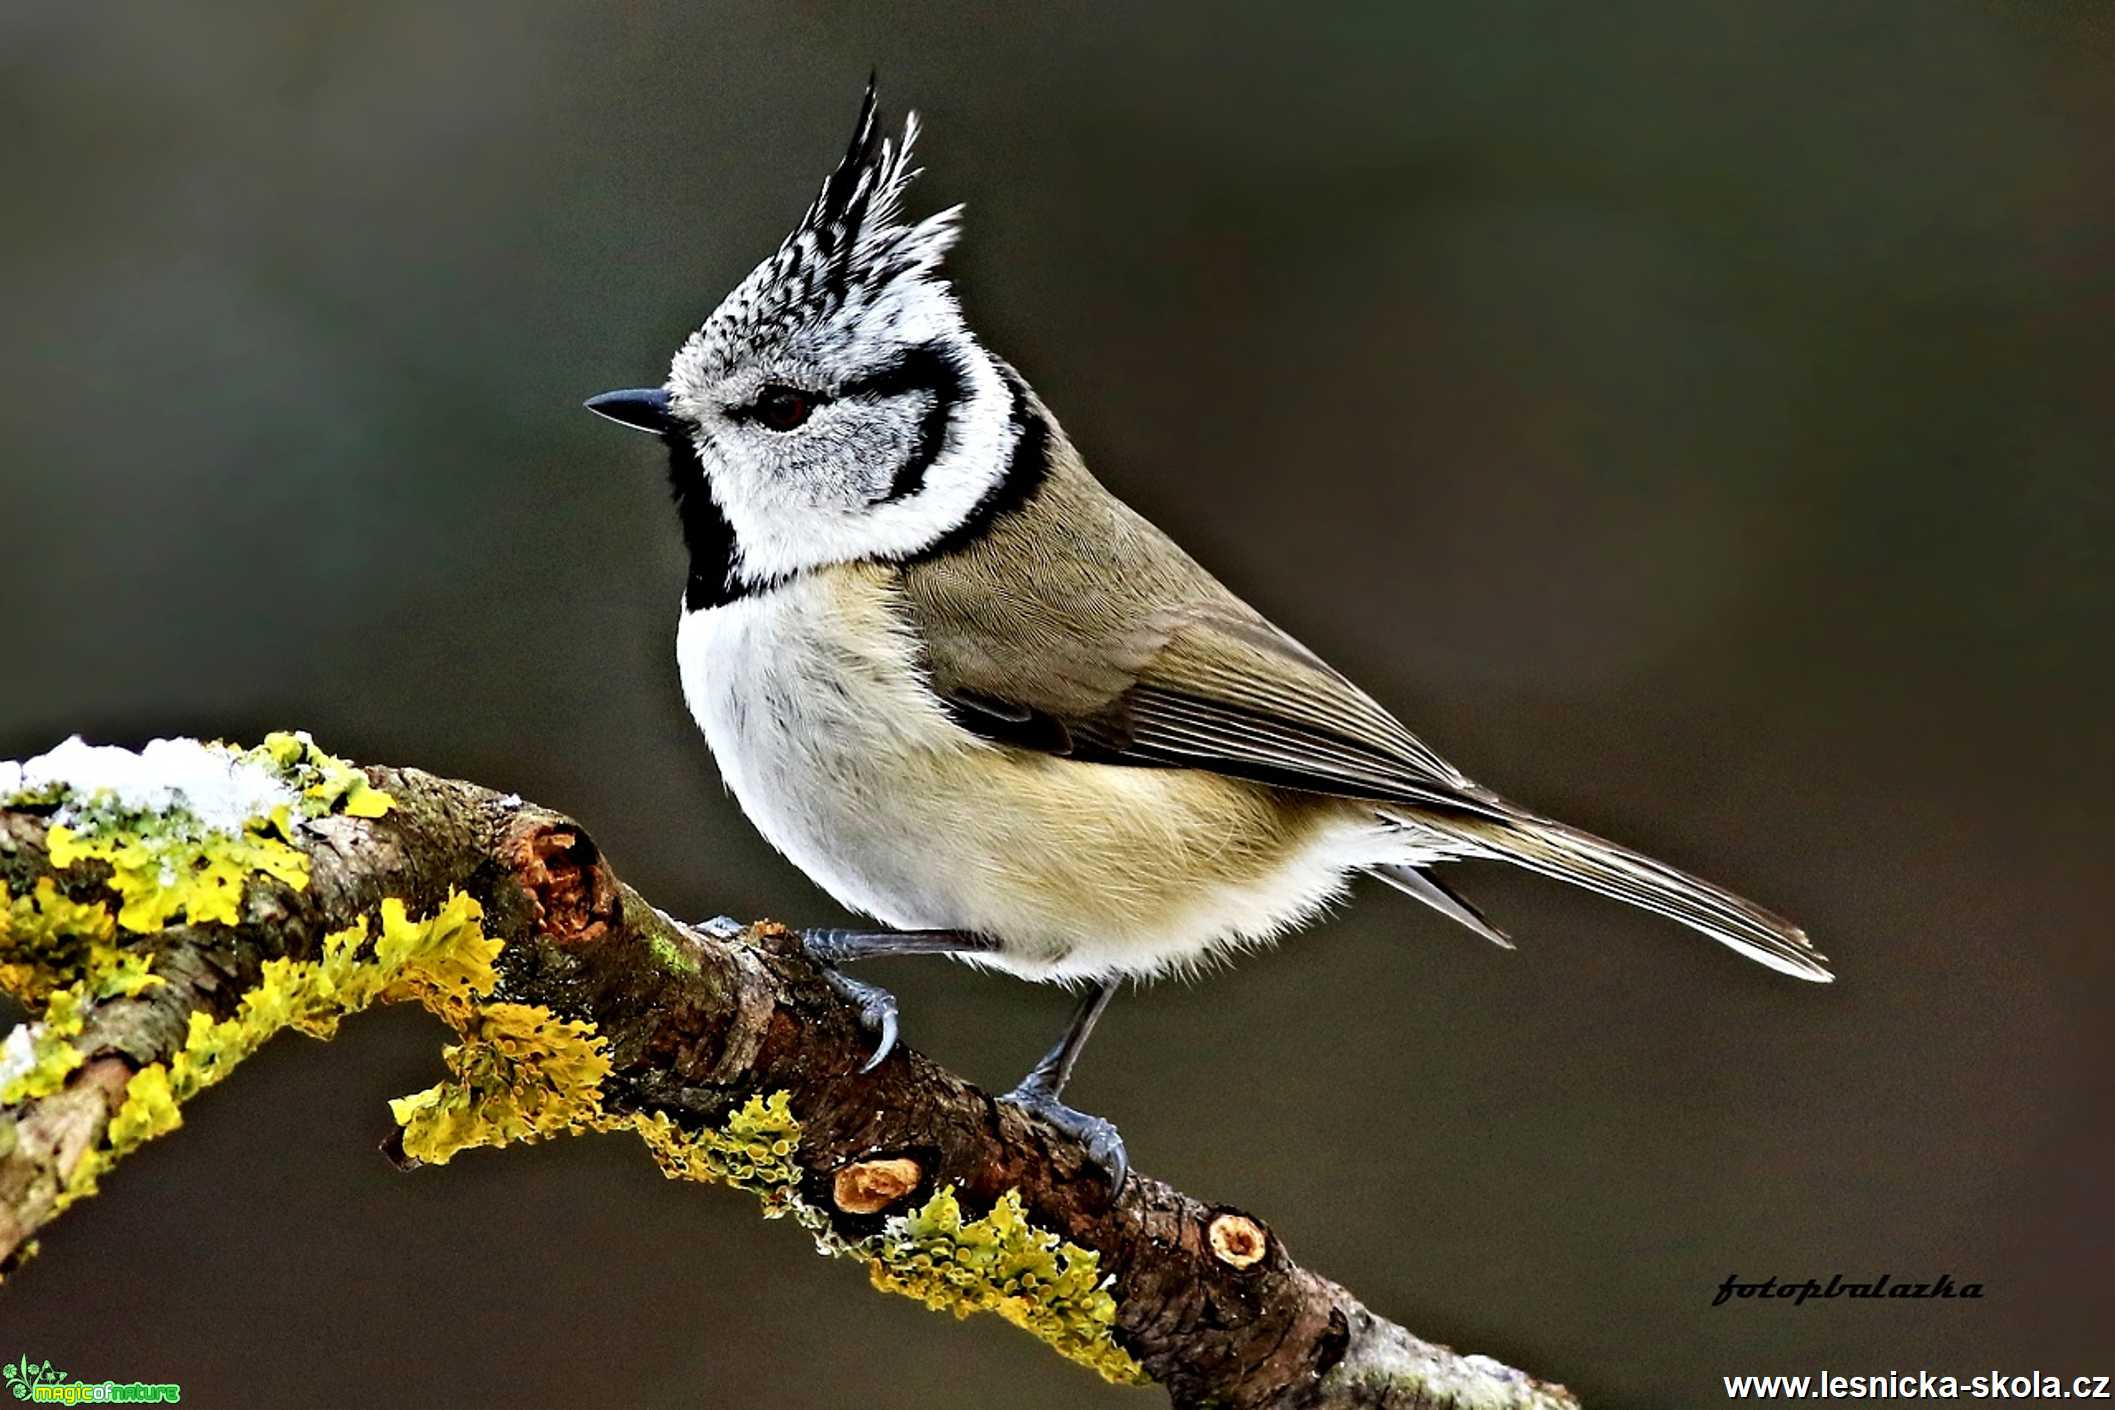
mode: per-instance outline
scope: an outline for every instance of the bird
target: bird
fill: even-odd
[[[883,135],[871,78],[847,150],[793,230],[678,347],[663,385],[598,394],[588,409],[661,440],[688,562],[675,649],[682,694],[742,812],[773,846],[844,907],[879,926],[801,930],[801,943],[876,1037],[869,1070],[893,1051],[900,1023],[894,997],[841,967],[877,955],[935,954],[1081,993],[1060,1039],[1004,1099],[1078,1141],[1120,1196],[1130,1157],[1116,1125],[1062,1102],[1081,1049],[1122,982],[1188,972],[1310,923],[1363,876],[1376,878],[1497,946],[1512,940],[1434,871],[1442,863],[1495,859],[1661,914],[1789,976],[1825,983],[1832,973],[1800,927],[1729,890],[1512,802],[1456,769],[1368,694],[1249,605],[1096,479],[1046,403],[972,328],[942,263],[961,231],[959,204],[915,220],[903,214],[919,120]]]

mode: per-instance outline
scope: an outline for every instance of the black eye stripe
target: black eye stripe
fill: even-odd
[[[888,398],[916,392],[929,393],[944,407],[964,395],[964,378],[958,354],[936,341],[913,347],[882,368],[844,383],[832,394],[781,383],[766,383],[748,404],[728,408],[726,415],[737,422],[759,418],[765,398],[775,393],[789,392],[805,398],[814,409],[842,400],[865,397]]]
[[[839,398],[866,396],[885,398],[923,391],[950,402],[961,395],[963,376],[957,355],[938,342],[930,342],[907,350],[883,368],[845,383],[837,392]]]
[[[938,342],[929,342],[907,351],[891,365],[848,386],[844,393],[892,397],[923,391],[931,400],[919,422],[917,441],[904,463],[895,471],[888,492],[876,502],[887,503],[913,496],[923,487],[927,471],[944,450],[954,408],[965,398],[967,377],[958,352]]]
[[[1050,426],[1029,400],[1028,386],[1012,368],[1002,363],[998,366],[1011,394],[1010,422],[1016,433],[1003,455],[1001,474],[959,524],[928,545],[908,555],[903,561],[916,562],[952,554],[989,533],[993,525],[1018,513],[1039,496],[1052,474]]]

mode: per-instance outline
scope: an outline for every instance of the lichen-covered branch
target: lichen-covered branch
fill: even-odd
[[[129,1149],[180,1126],[183,1106],[281,1030],[329,1038],[344,1017],[380,1002],[419,1001],[454,1028],[443,1082],[392,1104],[400,1164],[441,1164],[463,1150],[585,1131],[634,1131],[671,1177],[737,1184],[810,1231],[823,1251],[864,1261],[875,1286],[958,1312],[991,1310],[1113,1381],[1162,1384],[1179,1406],[1577,1410],[1569,1393],[1492,1362],[1419,1341],[1297,1263],[1261,1220],[1134,1175],[1119,1201],[1078,1146],[907,1049],[861,1074],[870,1038],[780,926],[677,925],[620,882],[580,825],[518,799],[408,769],[355,769],[298,735],[275,735],[253,751],[165,740],[138,754],[71,744],[26,765],[0,764],[0,985],[37,1015],[0,1042],[0,1270],[17,1271],[46,1224],[97,1187]]]

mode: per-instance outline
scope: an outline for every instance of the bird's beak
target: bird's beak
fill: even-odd
[[[669,395],[663,388],[610,391],[590,398],[583,404],[587,409],[614,422],[656,435],[664,434],[675,427],[675,419],[669,407]]]

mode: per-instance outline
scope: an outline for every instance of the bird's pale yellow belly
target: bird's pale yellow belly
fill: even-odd
[[[990,935],[1003,947],[989,963],[1035,978],[1159,972],[1197,964],[1217,948],[1273,938],[1340,893],[1348,872],[1401,856],[1402,842],[1357,804],[1274,790],[1204,772],[1091,764],[992,745],[956,726],[925,687],[911,641],[890,606],[887,570],[853,566],[808,575],[770,592],[685,618],[677,646],[686,698],[743,810],[768,839],[843,904],[899,928],[962,928]]]

